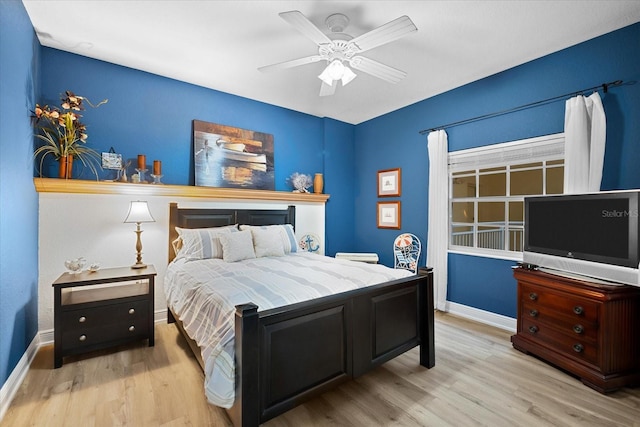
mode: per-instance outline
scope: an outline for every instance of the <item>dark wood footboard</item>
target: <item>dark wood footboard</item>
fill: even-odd
[[[433,294],[432,273],[418,276],[262,312],[257,311],[258,307],[250,303],[236,307],[236,398],[234,406],[228,412],[235,426],[256,426],[347,380],[358,376],[420,344],[420,364],[429,368],[435,365],[434,355]]]

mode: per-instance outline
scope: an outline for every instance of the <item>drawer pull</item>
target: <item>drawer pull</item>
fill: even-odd
[[[532,309],[529,313],[531,317],[537,317],[539,313],[538,310]]]
[[[573,308],[573,312],[578,315],[579,315],[583,314],[584,310],[582,306],[576,306]]]
[[[87,336],[86,335],[82,335],[79,337],[79,341],[84,342],[87,338]]]
[[[582,325],[578,324],[577,324],[573,326],[573,331],[577,334],[582,334],[584,331],[584,327]]]
[[[135,331],[135,327],[136,326],[132,325],[127,329],[131,332],[134,332]]]
[[[130,308],[128,311],[129,314],[131,315],[135,313],[135,309],[134,308]]]
[[[532,293],[529,294],[529,296],[530,300],[535,301],[538,299],[538,295],[537,294],[532,292]]]
[[[534,334],[538,332],[538,327],[536,326],[530,326],[528,329],[530,333]]]
[[[83,323],[86,322],[86,318],[85,316],[81,316],[78,320],[79,323]]]
[[[578,343],[573,345],[573,350],[578,353],[579,353],[583,352],[584,348],[582,344],[581,344]]]

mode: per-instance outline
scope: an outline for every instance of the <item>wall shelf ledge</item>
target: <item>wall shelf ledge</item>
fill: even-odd
[[[185,197],[215,199],[258,200],[269,201],[281,201],[301,203],[326,203],[330,196],[326,194],[304,193],[297,193],[282,191],[206,187],[200,186],[138,184],[130,183],[85,180],[48,178],[34,178],[34,185],[37,192],[42,193],[64,193],[79,194],[155,196]]]

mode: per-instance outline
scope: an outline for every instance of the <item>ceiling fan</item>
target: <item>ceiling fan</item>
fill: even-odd
[[[401,38],[418,29],[408,16],[402,16],[360,36],[354,38],[343,32],[349,22],[349,18],[342,14],[332,14],[324,21],[331,32],[328,36],[312,23],[300,11],[288,11],[279,14],[284,20],[318,45],[318,54],[258,68],[265,72],[276,71],[322,61],[326,61],[327,66],[318,77],[322,80],[320,96],[334,95],[339,80],[343,86],[352,81],[357,76],[349,67],[366,73],[391,83],[397,83],[406,76],[405,72],[360,55],[366,51]]]

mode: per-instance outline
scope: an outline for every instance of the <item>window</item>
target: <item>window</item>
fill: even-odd
[[[564,133],[448,153],[449,154],[450,216],[449,251],[521,260],[524,240],[524,196],[563,194],[564,166]]]

